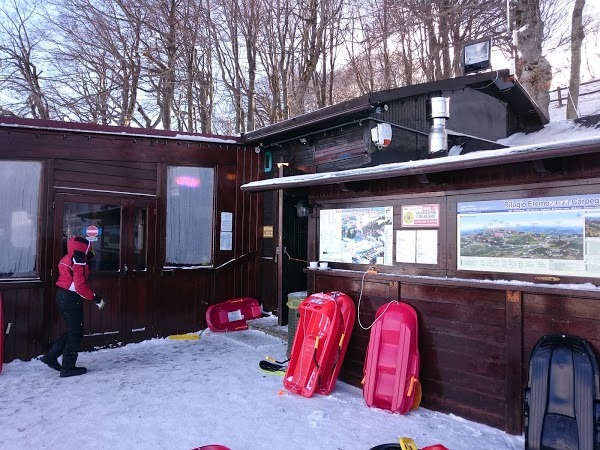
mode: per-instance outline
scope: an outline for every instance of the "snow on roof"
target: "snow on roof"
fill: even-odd
[[[136,128],[130,128],[130,130],[139,130],[139,132],[124,131],[122,127],[116,127],[115,131],[110,131],[110,126],[106,126],[104,130],[99,130],[87,129],[83,126],[79,129],[75,123],[73,127],[49,126],[43,126],[32,124],[4,123],[0,122],[0,127],[29,129],[75,133],[95,134],[117,136],[124,136],[133,138],[158,139],[162,139],[186,141],[225,144],[240,144],[240,141],[235,139],[209,136],[182,134],[175,132],[170,132],[165,131],[158,133],[144,133],[144,129]]]
[[[600,127],[586,127],[572,121],[564,121],[548,124],[540,131],[528,134],[519,133],[497,142],[511,147],[502,149],[479,151],[461,155],[380,165],[372,167],[368,167],[331,172],[294,176],[256,181],[242,185],[241,189],[245,191],[258,191],[314,185],[334,184],[362,179],[373,179],[429,173],[468,167],[480,167],[513,162],[541,159],[569,153],[569,151],[581,153],[590,152],[589,147],[597,147],[600,151]]]

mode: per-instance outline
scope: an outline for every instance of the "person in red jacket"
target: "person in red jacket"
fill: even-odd
[[[75,366],[81,341],[83,337],[83,300],[94,301],[96,306],[101,309],[105,306],[105,302],[91,290],[87,283],[89,272],[88,262],[94,257],[93,250],[89,241],[82,237],[71,237],[67,243],[67,254],[61,258],[58,266],[59,276],[57,283],[56,303],[59,310],[66,323],[67,329],[52,345],[50,349],[40,360],[60,373],[60,377],[67,377],[81,375],[87,372],[87,368]],[[62,353],[62,365],[58,363],[58,358]]]

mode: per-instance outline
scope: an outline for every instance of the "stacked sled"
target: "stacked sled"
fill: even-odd
[[[308,296],[298,307],[300,317],[298,322],[288,365],[284,377],[284,387],[289,390],[305,397],[311,397],[315,392],[324,395],[329,394],[333,389],[340,371],[354,324],[356,315],[354,303],[349,296],[340,292],[321,293]]]
[[[299,319],[287,369],[284,376],[284,388],[305,397],[310,397],[315,393],[326,395],[332,391],[340,371],[356,317],[354,302],[348,295],[340,292],[320,292],[307,297],[299,306]],[[392,302],[383,306],[377,311],[375,321],[371,327],[370,338],[364,367],[363,394],[367,405],[403,414],[419,406],[421,395],[419,376],[420,360],[418,348],[418,336],[417,315],[413,308],[406,304],[398,302]]]

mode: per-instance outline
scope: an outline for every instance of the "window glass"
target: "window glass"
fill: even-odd
[[[166,262],[172,264],[197,265],[211,265],[212,261],[214,172],[213,168],[185,167],[168,167],[167,176],[167,210],[166,233]]]
[[[84,237],[91,242],[95,257],[89,264],[93,271],[119,271],[120,264],[122,207],[118,205],[74,202],[65,202],[64,206],[63,227],[63,254],[67,254],[67,241],[72,237]]]
[[[134,270],[139,271],[143,271],[147,269],[147,243],[146,236],[147,208],[135,208],[134,213]]]
[[[41,162],[11,161],[0,161],[0,278],[38,277],[37,264],[39,201],[42,166]]]

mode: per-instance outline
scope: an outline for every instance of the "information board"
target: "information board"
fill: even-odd
[[[600,275],[600,194],[531,198],[457,203],[457,270],[469,270],[534,274],[596,277]]]
[[[320,234],[319,245],[319,260],[324,261],[363,264],[369,264],[392,265],[393,237],[393,207],[356,208],[346,209],[324,209],[320,211],[319,230]]]

